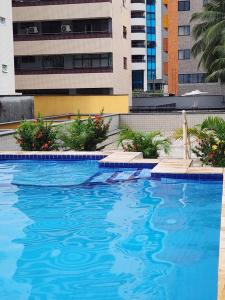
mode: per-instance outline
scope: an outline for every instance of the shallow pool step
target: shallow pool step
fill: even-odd
[[[104,184],[121,181],[127,181],[135,179],[139,179],[150,178],[151,176],[151,169],[144,169],[140,170],[133,170],[113,172],[99,173],[96,174],[89,179],[86,183],[94,183],[92,184],[100,183]]]

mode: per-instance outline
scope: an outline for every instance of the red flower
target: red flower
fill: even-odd
[[[47,143],[43,145],[42,148],[44,150],[48,150],[48,146],[49,148],[48,143]]]

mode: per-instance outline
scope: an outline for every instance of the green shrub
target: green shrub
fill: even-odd
[[[81,151],[95,151],[97,148],[97,144],[101,143],[107,139],[107,134],[109,129],[110,121],[105,123],[101,113],[100,115],[97,115],[93,118],[89,117],[87,121],[82,121],[80,116],[73,122],[69,128],[64,127],[63,132],[61,136],[63,143],[63,147],[66,149],[71,149]]]
[[[128,128],[122,130],[120,134],[119,144],[121,144],[123,148],[124,151],[135,152],[142,152],[144,158],[158,158],[159,156],[159,151],[163,151],[168,154],[170,147],[170,142],[166,137],[165,139],[159,131],[154,131],[147,133],[136,132]]]
[[[43,117],[38,116],[37,122],[27,121],[22,121],[16,131],[15,138],[18,144],[19,144],[23,151],[45,151],[58,150],[59,146],[58,142],[57,141],[57,133],[56,129],[52,126],[52,123],[44,122],[42,118]]]

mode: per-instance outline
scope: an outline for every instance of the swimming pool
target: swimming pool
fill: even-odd
[[[202,181],[171,179],[152,180],[149,169],[115,169],[99,168],[97,161],[22,161],[0,161],[0,299],[8,300],[43,299],[58,299],[137,300],[217,300],[217,281],[222,181]]]

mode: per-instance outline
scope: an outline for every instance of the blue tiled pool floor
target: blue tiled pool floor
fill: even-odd
[[[0,161],[0,299],[9,300],[43,299],[114,300],[217,300],[217,280],[222,182],[166,178],[151,180],[151,170],[138,168],[120,169],[99,168],[97,161],[18,161]]]

